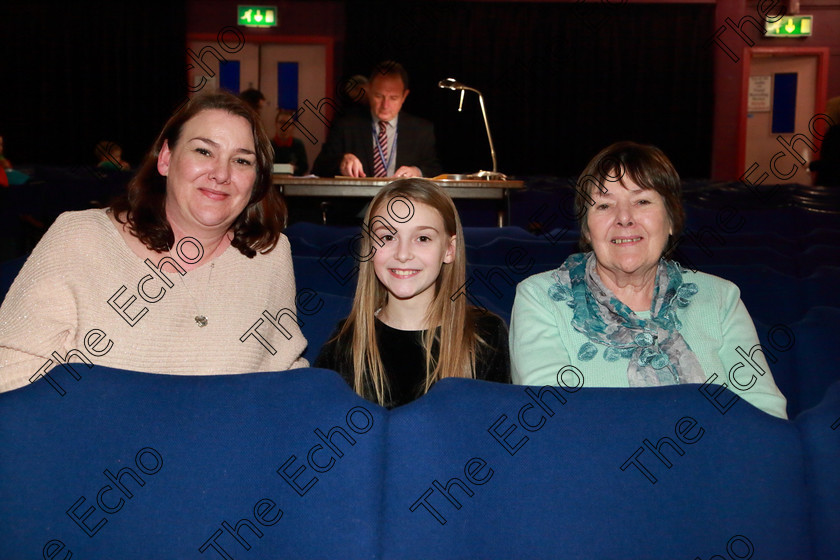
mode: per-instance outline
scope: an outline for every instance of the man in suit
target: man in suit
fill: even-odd
[[[400,64],[392,61],[385,61],[376,66],[366,88],[370,110],[369,114],[345,116],[334,124],[322,149],[314,163],[312,172],[322,177],[340,175],[355,177],[430,177],[440,174],[442,170],[436,154],[433,124],[428,121],[400,111],[409,93],[407,72]]]

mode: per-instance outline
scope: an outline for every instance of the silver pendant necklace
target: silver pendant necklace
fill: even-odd
[[[189,297],[192,302],[197,314],[193,319],[200,329],[208,325],[208,321],[206,315],[202,314],[199,310],[197,303],[190,290],[183,279],[182,275],[178,273],[179,278]],[[208,276],[207,285],[205,289],[205,296],[207,292],[207,288],[209,288],[210,282],[214,268],[216,262],[212,262],[209,264],[210,272]],[[170,257],[172,257],[171,248],[169,251]]]

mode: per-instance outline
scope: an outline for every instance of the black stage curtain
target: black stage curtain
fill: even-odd
[[[0,83],[0,135],[4,136],[6,156],[17,166],[24,164],[95,164],[94,147],[99,140],[111,140],[124,147],[123,157],[133,165],[138,165],[168,117],[186,98],[186,14],[184,2],[54,2],[29,0],[6,3],[0,11],[0,61],[2,76]]]
[[[439,80],[450,77],[483,92],[498,159],[499,170],[508,174],[576,176],[592,156],[612,142],[626,139],[660,146],[672,160],[683,177],[709,177],[711,154],[712,104],[712,49],[704,44],[713,33],[714,6],[709,4],[667,5],[624,4],[619,0],[604,4],[593,0],[574,3],[534,3],[409,1],[387,3],[347,2],[347,38],[344,73],[366,73],[379,59],[398,59],[410,73],[411,92],[404,109],[435,121],[439,151],[447,172],[469,172],[492,167],[476,94],[467,93],[462,114],[457,112],[459,93],[436,87]]]

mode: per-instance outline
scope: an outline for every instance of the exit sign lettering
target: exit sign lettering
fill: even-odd
[[[796,15],[794,16],[783,16],[777,21],[773,22],[765,21],[765,36],[781,38],[788,37],[804,37],[811,36],[813,24],[813,16],[809,15]]]
[[[277,6],[248,6],[238,5],[238,15],[237,24],[242,26],[253,27],[277,27]]]

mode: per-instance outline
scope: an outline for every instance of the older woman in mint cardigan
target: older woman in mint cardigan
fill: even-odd
[[[688,383],[724,385],[748,403],[776,417],[786,418],[786,400],[775,384],[750,317],[734,284],[718,277],[685,269],[662,257],[682,230],[685,215],[680,200],[680,180],[672,164],[658,148],[622,141],[601,151],[589,164],[579,179],[574,200],[581,231],[581,247],[587,252],[571,255],[558,269],[533,276],[519,284],[511,317],[510,344],[513,382],[525,385],[581,384],[558,373],[574,365],[587,387],[646,387]],[[720,407],[729,403],[726,395],[717,395]],[[714,395],[719,386],[706,387],[706,395]]]

